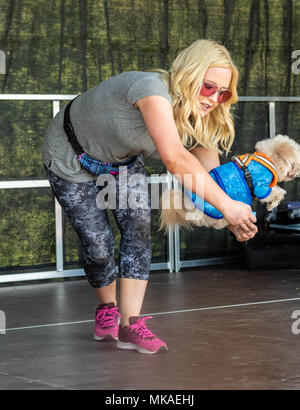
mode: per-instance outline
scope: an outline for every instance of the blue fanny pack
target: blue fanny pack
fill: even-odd
[[[78,140],[75,134],[70,118],[70,109],[71,105],[74,99],[67,104],[64,114],[64,124],[63,126],[69,141],[71,145],[77,156],[77,159],[82,167],[90,173],[97,176],[103,174],[108,173],[114,175],[119,175],[119,166],[127,166],[128,168],[132,166],[137,156],[130,156],[127,160],[120,162],[108,162],[97,160],[91,157],[86,153],[85,153]]]

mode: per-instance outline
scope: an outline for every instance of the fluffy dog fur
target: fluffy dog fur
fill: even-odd
[[[166,233],[169,226],[174,227],[176,223],[180,226],[187,229],[192,229],[193,225],[200,227],[212,227],[216,229],[221,229],[227,226],[228,222],[224,219],[214,219],[203,213],[193,205],[191,201],[183,195],[182,190],[177,189],[167,190],[162,193],[160,221],[160,230],[164,229]],[[278,177],[278,182],[284,182],[292,180],[300,175],[300,145],[286,135],[278,135],[275,137],[266,139],[258,142],[255,146],[255,151],[263,153],[271,159],[276,169]],[[258,201],[267,204],[267,210],[270,211],[277,206],[283,199],[286,193],[285,190],[276,185],[272,190],[269,196]]]

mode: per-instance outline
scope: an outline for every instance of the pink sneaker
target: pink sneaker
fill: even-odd
[[[99,305],[99,306],[96,310],[95,316],[94,339],[98,341],[118,340],[118,333],[121,314],[118,311],[118,309],[112,301],[111,303]]]
[[[130,317],[129,320],[130,325],[125,327],[119,326],[119,339],[117,343],[117,347],[121,349],[135,349],[142,353],[153,354],[159,351],[164,351],[168,350],[167,345],[163,341],[158,338],[146,327],[145,320],[152,318],[152,316],[148,316],[146,317]]]

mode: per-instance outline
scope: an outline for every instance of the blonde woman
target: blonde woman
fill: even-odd
[[[121,232],[121,241],[119,253],[120,303],[116,299],[116,269],[114,257],[114,242],[105,206],[100,206],[99,197],[102,188],[96,182],[98,176],[106,172],[115,180],[118,205],[120,200],[119,188],[124,188],[124,183],[120,166],[127,167],[128,180],[131,175],[140,174],[140,180],[135,184],[127,184],[126,188],[129,197],[147,186],[144,158],[160,158],[171,173],[179,175],[183,181],[184,174],[191,174],[194,180],[186,182],[186,187],[204,198],[222,212],[239,241],[247,240],[256,234],[255,218],[249,206],[229,198],[209,176],[208,171],[219,164],[219,149],[228,151],[234,139],[232,118],[229,112],[230,105],[238,100],[236,91],[238,73],[226,49],[214,41],[198,40],[180,53],[172,65],[170,71],[148,72],[133,71],[120,74],[105,81],[81,95],[65,108],[61,110],[48,126],[43,147],[43,160],[49,181],[55,195],[69,218],[81,240],[84,252],[84,269],[90,284],[95,290],[100,302],[95,314],[94,338],[99,341],[110,339],[117,341],[117,347],[121,349],[135,349],[140,352],[150,354],[167,350],[166,343],[153,334],[144,321],[150,317],[141,317],[140,313],[148,281],[151,259],[151,213],[149,197],[142,207],[116,207],[112,211]],[[204,182],[204,193],[195,177],[199,173]]]

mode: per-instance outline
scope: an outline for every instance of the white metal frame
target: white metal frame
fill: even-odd
[[[0,283],[5,283],[21,281],[72,277],[85,275],[83,269],[72,269],[68,270],[64,269],[63,258],[63,241],[62,218],[62,209],[55,198],[55,219],[56,241],[56,271],[46,271],[0,275]],[[180,231],[177,225],[174,231],[170,227],[168,238],[168,260],[165,262],[151,264],[151,270],[160,270],[164,269],[177,272],[183,267],[192,267],[227,263],[236,260],[236,258],[230,257],[211,258],[183,261],[180,260]],[[52,101],[53,107],[53,117],[60,109],[60,101],[72,100],[77,95],[62,95],[50,94],[46,95],[34,94],[0,94],[0,100],[17,100]],[[269,102],[269,121],[270,137],[275,136],[275,102],[300,102],[300,97],[239,97],[240,102]],[[20,180],[18,181],[0,181],[0,190],[5,189],[17,189],[50,187],[48,180]],[[178,186],[178,181],[168,171],[165,176],[147,177],[148,183],[167,183],[168,188]]]

